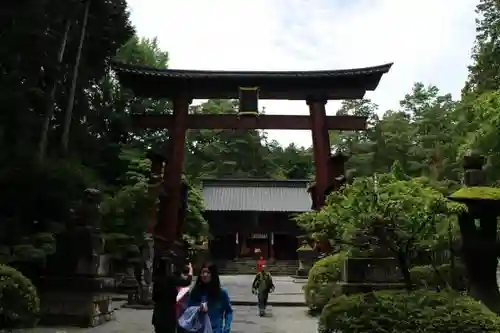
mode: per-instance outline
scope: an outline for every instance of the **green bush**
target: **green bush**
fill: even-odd
[[[36,322],[39,311],[39,301],[36,290],[31,281],[14,268],[6,265],[0,265],[0,328],[9,329],[33,326]]]
[[[434,267],[431,265],[417,266],[411,269],[410,273],[413,282],[417,287],[437,290],[442,290],[449,287],[452,287],[457,290],[461,291],[466,290],[467,286],[465,271],[465,267],[459,263],[456,263],[454,270],[454,284],[451,283],[451,264],[444,264]]]
[[[304,287],[304,290],[306,302],[311,312],[314,313],[320,312],[332,297],[339,294],[340,289],[338,283],[341,277],[341,272],[343,263],[346,256],[346,252],[342,252],[328,256],[317,261],[309,271],[308,280]]]
[[[322,311],[319,327],[319,331],[323,333],[331,333],[335,332],[350,333],[366,332],[377,333],[397,332],[402,333],[455,333],[500,332],[500,318],[480,303],[467,296],[462,296],[455,291],[435,292],[421,289],[411,293],[404,291],[381,291],[365,294],[357,294],[349,296],[344,295],[331,300]]]

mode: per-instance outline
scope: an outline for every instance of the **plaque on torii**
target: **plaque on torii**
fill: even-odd
[[[238,115],[243,116],[258,116],[259,114],[258,102],[259,98],[259,87],[239,87],[239,102]]]
[[[178,238],[182,227],[181,196],[182,184],[181,179],[184,156],[185,135],[188,129],[257,129],[311,130],[312,135],[315,170],[315,190],[311,191],[316,210],[323,206],[326,194],[339,180],[338,171],[344,168],[335,165],[343,159],[335,158],[333,164],[330,151],[329,130],[366,130],[366,117],[352,116],[326,116],[325,106],[328,100],[362,99],[367,91],[374,91],[383,75],[388,72],[393,64],[345,70],[278,72],[228,71],[202,71],[192,70],[158,69],[115,63],[113,67],[122,85],[132,90],[136,96],[154,98],[167,98],[173,102],[173,115],[156,115],[138,114],[132,115],[132,124],[137,128],[169,129],[169,149],[164,154],[167,161],[160,172],[163,176],[162,188],[169,196],[155,229],[156,240]],[[258,105],[259,99],[290,100],[304,100],[309,107],[309,115],[273,115],[259,114]],[[239,99],[239,114],[188,114],[188,109],[192,99]]]

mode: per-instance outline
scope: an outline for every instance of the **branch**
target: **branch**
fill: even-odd
[[[408,253],[411,245],[415,242],[416,238],[416,235],[420,234],[426,225],[427,225],[428,221],[423,221],[425,222],[422,222],[416,232],[413,232],[412,230],[412,236],[407,242],[405,248],[406,252]],[[429,219],[429,217],[426,218]]]

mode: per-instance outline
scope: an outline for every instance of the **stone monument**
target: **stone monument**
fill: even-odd
[[[142,250],[142,273],[141,280],[139,284],[139,293],[138,302],[141,304],[152,304],[152,293],[153,273],[154,241],[152,235],[147,232],[144,236],[144,246]]]
[[[93,327],[114,319],[114,311],[111,305],[111,296],[105,294],[105,288],[109,283],[107,275],[107,270],[100,267],[104,250],[104,241],[100,234],[100,207],[101,196],[99,190],[90,188],[85,190],[84,199],[73,212],[73,216],[65,232],[58,237],[56,254],[49,261],[47,275],[43,277],[40,290],[41,315],[40,323],[50,325],[61,325],[85,327]]]
[[[307,277],[314,261],[318,257],[318,253],[315,249],[311,247],[306,239],[302,239],[300,247],[296,250],[298,258],[299,263],[299,267],[296,273],[296,277],[300,278],[303,277]]]

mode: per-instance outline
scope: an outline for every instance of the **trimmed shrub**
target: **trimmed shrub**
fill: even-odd
[[[15,269],[9,266],[0,264],[0,328],[6,329],[10,329],[34,326],[36,322],[39,311],[39,299],[35,288],[29,279]]]
[[[338,296],[340,292],[340,288],[338,284],[341,277],[341,272],[343,263],[347,255],[344,251],[336,254],[325,257],[317,261],[309,271],[308,280],[304,287],[305,299],[309,308],[312,313],[319,313],[332,297]]]
[[[349,333],[367,332],[376,333],[396,332],[401,333],[455,333],[500,332],[500,318],[480,303],[467,296],[463,296],[454,291],[436,292],[425,290],[419,290],[411,293],[404,291],[381,291],[365,294],[357,294],[349,296],[344,295],[331,300],[322,311],[319,331],[323,333],[332,333],[336,332]]]
[[[467,286],[465,267],[459,263],[455,264],[454,281],[453,285],[451,282],[451,264],[444,264],[434,267],[431,265],[417,266],[411,269],[411,277],[413,282],[417,287],[436,290],[442,290],[446,288],[452,287],[457,290],[462,291],[466,290]]]

